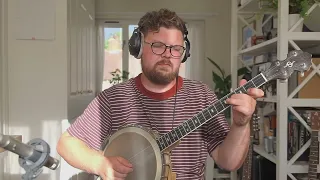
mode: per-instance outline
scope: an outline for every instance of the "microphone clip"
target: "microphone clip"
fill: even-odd
[[[25,170],[25,174],[22,175],[22,179],[25,180],[30,180],[35,179],[42,173],[43,169],[42,167],[46,165],[46,164],[50,158],[50,147],[47,142],[39,138],[35,138],[28,142],[27,144],[33,147],[34,147],[34,151],[37,153],[33,153],[31,156],[27,157],[23,157],[19,156],[19,163],[21,167]]]

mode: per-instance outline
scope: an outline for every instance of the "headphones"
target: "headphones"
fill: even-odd
[[[141,58],[144,41],[144,36],[139,27],[134,30],[132,35],[129,40],[129,50],[130,54],[134,56],[135,58],[139,59]],[[188,33],[186,26],[183,23],[184,31],[184,39],[186,46],[184,56],[181,62],[184,63],[190,55],[190,43],[187,37]]]

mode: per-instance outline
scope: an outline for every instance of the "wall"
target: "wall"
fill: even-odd
[[[69,60],[68,64],[68,119],[71,121],[82,113],[90,101],[94,98],[95,94],[95,48],[95,25],[94,0],[69,0],[68,3],[68,56]]]
[[[44,41],[16,40],[15,35],[15,31],[17,27],[16,18],[16,6],[17,0],[8,0],[8,74],[9,82],[8,86],[9,92],[9,134],[21,134],[25,143],[34,138],[41,138],[48,142],[51,147],[51,155],[57,158],[56,148],[56,144],[61,133],[61,128],[60,124],[62,120],[67,118],[67,1],[63,0],[55,0],[55,39],[51,41]],[[9,167],[5,172],[11,174],[9,179],[16,180],[21,179],[21,176],[24,171],[19,165],[17,155],[11,153],[7,162]],[[43,173],[36,179],[41,180],[54,180],[59,179],[59,171],[50,171],[45,167]]]
[[[4,127],[6,117],[7,113],[5,113],[7,105],[6,100],[7,99],[5,94],[6,92],[5,87],[6,87],[5,83],[7,82],[6,79],[7,76],[5,68],[6,67],[6,63],[5,46],[6,48],[5,41],[6,37],[5,34],[6,30],[5,29],[5,24],[6,12],[4,8],[5,6],[5,2],[4,0],[0,0],[0,134],[4,134],[6,129]],[[0,153],[0,179],[5,179],[4,172],[5,157],[6,153]]]
[[[215,60],[225,69],[226,73],[230,72],[230,33],[231,24],[230,26],[231,10],[231,1],[220,0],[216,1],[208,0],[203,0],[200,2],[192,0],[181,0],[169,1],[171,0],[155,1],[140,0],[132,1],[120,0],[116,1],[108,0],[96,0],[96,16],[105,14],[109,16],[113,14],[121,14],[122,11],[125,14],[134,14],[141,15],[145,12],[151,10],[156,10],[161,7],[169,8],[183,15],[188,18],[197,17],[200,15],[205,18],[205,27],[206,25],[205,34],[206,38],[205,47],[206,57],[210,57]],[[213,65],[207,60],[205,58],[203,63],[204,73],[202,77],[204,77],[203,81],[213,87],[212,76]],[[210,16],[211,13],[215,16]]]

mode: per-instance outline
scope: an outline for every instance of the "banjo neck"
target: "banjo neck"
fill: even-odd
[[[233,94],[246,93],[248,89],[253,88],[257,88],[261,86],[267,82],[267,80],[264,75],[260,73],[245,84],[244,85],[239,87],[222,98],[212,105],[206,108],[198,113],[194,116],[167,133],[161,136],[157,139],[157,142],[159,146],[161,151],[165,150],[166,149],[182,139],[183,138],[195,130],[200,127],[208,121],[216,116],[220,113],[227,109],[230,105],[225,103],[225,100],[232,96]]]
[[[318,135],[320,128],[320,112],[316,111],[312,112],[311,113],[311,139],[310,150],[309,159],[308,176],[308,180],[314,180],[318,179],[317,176],[317,167],[319,163],[319,144]]]
[[[165,134],[161,136],[157,139],[157,143],[159,147],[162,152],[173,145],[192,132],[228,108],[230,105],[226,104],[225,100],[232,96],[233,94],[246,93],[248,89],[253,88],[257,88],[269,81],[275,79],[283,80],[287,80],[291,75],[295,71],[303,72],[309,70],[312,64],[312,55],[306,52],[299,50],[294,50],[289,52],[285,60],[281,60],[273,61],[270,68],[254,77],[245,84],[239,87],[222,98],[213,104],[201,111],[191,118],[181,124],[177,127]]]

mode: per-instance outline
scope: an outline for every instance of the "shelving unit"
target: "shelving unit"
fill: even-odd
[[[242,56],[258,56],[270,52],[276,53],[278,61],[286,59],[288,52],[293,49],[304,50],[312,54],[320,54],[319,49],[317,52],[314,47],[320,47],[320,32],[296,32],[292,31],[304,20],[302,18],[288,31],[288,23],[282,23],[284,22],[288,22],[289,14],[289,0],[280,0],[277,12],[273,10],[264,10],[264,14],[274,14],[278,16],[277,33],[277,37],[271,39],[244,49],[240,48],[245,46],[238,42],[241,38],[237,37],[242,33],[239,33],[240,24],[239,21],[243,22],[248,25],[250,23],[244,21],[246,16],[250,16],[263,13],[260,7],[259,0],[248,0],[239,7],[237,1],[232,1],[231,35],[231,61],[232,87],[234,89],[238,87],[238,78],[237,71],[239,64],[244,64],[244,62],[238,63]],[[320,107],[320,99],[305,99],[293,98],[301,89],[310,80],[312,76],[320,75],[320,66],[313,64],[309,74],[302,83],[298,86],[289,94],[288,83],[277,80],[277,93],[275,97],[268,97],[256,99],[258,102],[271,103],[276,103],[277,134],[276,143],[276,155],[272,154],[266,152],[263,144],[258,145],[254,145],[254,151],[272,162],[276,164],[276,176],[277,180],[283,180],[289,177],[293,180],[298,180],[293,174],[302,173],[308,173],[308,162],[300,161],[296,161],[302,153],[303,154],[310,145],[310,140],[303,145],[299,150],[291,159],[287,160],[288,152],[288,134],[288,113],[290,112],[294,114],[300,122],[307,130],[311,131],[311,129],[304,120],[296,113],[294,108],[299,107]],[[320,4],[316,3],[309,9],[308,13],[310,13],[317,8],[318,11],[320,8]],[[231,180],[237,180],[236,173],[232,172]],[[318,173],[320,169],[318,165]]]

